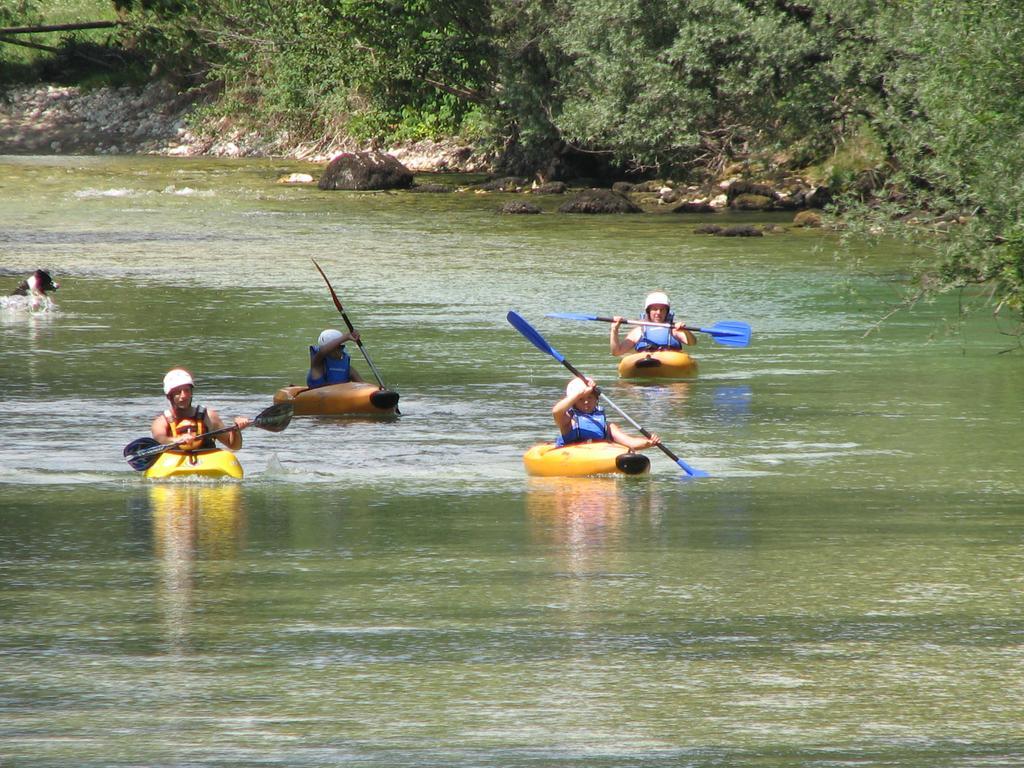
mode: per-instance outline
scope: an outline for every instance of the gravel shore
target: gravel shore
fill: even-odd
[[[339,152],[361,149],[354,146],[318,147],[314,150],[289,145],[285,137],[268,137],[227,132],[223,136],[198,135],[189,128],[188,119],[194,108],[194,102],[165,83],[157,82],[140,88],[124,87],[83,90],[77,87],[46,85],[12,88],[0,95],[0,154],[150,154],[174,156],[257,157],[288,157],[316,162],[326,162]],[[385,149],[411,170],[418,172],[438,171],[479,172],[488,170],[488,159],[480,156],[469,147],[453,142],[422,142]]]

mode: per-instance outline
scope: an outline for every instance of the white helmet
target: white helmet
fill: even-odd
[[[574,377],[566,386],[566,396],[575,399],[587,389],[589,385],[589,383],[578,377]]]
[[[317,346],[321,347],[330,342],[340,338],[343,334],[339,330],[333,329],[326,329],[318,335]]]
[[[663,305],[670,308],[670,303],[666,293],[660,291],[656,291],[647,295],[644,305],[644,311],[647,312],[652,305]]]
[[[190,373],[186,369],[177,368],[169,371],[165,376],[163,380],[163,390],[166,395],[170,395],[173,390],[183,386],[194,386],[194,382]]]

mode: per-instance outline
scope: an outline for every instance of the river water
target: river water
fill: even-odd
[[[668,215],[586,217],[559,215],[553,198],[540,216],[498,216],[502,195],[355,194],[276,184],[279,175],[314,169],[286,162],[72,157],[0,159],[0,278],[11,288],[37,266],[50,267],[62,285],[49,311],[30,312],[5,300],[0,317],[0,764],[21,766],[795,766],[1011,766],[1024,761],[1024,489],[1021,482],[1024,361],[984,312],[961,323],[953,297],[897,314],[873,335],[862,335],[899,299],[914,253],[866,244],[853,271],[829,234],[791,230],[747,240],[693,234],[698,218]],[[159,384],[167,368],[185,364],[197,378],[196,399],[229,415],[259,413],[279,386],[304,379],[307,344],[341,321],[311,259],[326,270],[387,384],[403,395],[398,419],[295,419],[284,433],[246,431],[242,482],[146,483],[120,457],[164,406]],[[655,450],[650,477],[531,480],[522,470],[522,452],[554,434],[549,412],[568,374],[505,323],[515,308],[573,363],[600,382],[618,405],[711,479],[691,480]],[[748,349],[700,341],[697,378],[646,386],[617,380],[604,324],[548,319],[549,311],[636,315],[646,291],[665,289],[693,325],[744,319],[755,329]]]

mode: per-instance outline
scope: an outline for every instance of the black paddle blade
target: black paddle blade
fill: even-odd
[[[370,401],[373,406],[385,410],[389,410],[396,407],[399,400],[399,394],[395,391],[381,389],[370,394]]]
[[[630,475],[640,474],[648,470],[651,462],[647,456],[637,453],[624,453],[616,457],[615,463],[618,469],[625,474]]]
[[[292,418],[294,407],[292,403],[280,403],[271,406],[263,411],[254,418],[252,424],[257,427],[272,432],[281,432],[288,426]]]
[[[124,456],[132,468],[138,471],[143,471],[149,468],[157,459],[160,453],[153,453],[146,451],[162,444],[150,437],[144,437],[133,441],[124,448]]]

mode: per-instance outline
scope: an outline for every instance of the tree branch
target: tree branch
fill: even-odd
[[[480,91],[467,89],[456,86],[451,86],[436,80],[429,77],[423,77],[424,82],[440,90],[467,101],[474,103],[485,103],[485,96]]]

